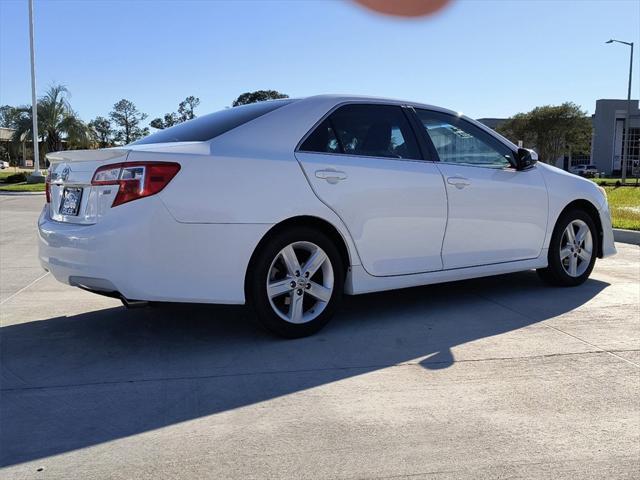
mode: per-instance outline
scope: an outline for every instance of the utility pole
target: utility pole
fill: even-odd
[[[28,4],[29,8],[29,23],[30,45],[31,80],[32,94],[32,118],[33,124],[32,128],[33,140],[34,164],[34,172],[28,177],[29,183],[43,183],[45,180],[43,175],[40,170],[39,153],[37,108],[36,87],[35,64],[34,32],[33,21],[33,0],[29,0]]]

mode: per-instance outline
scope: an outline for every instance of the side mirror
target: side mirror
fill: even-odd
[[[533,166],[538,160],[538,154],[534,150],[522,148],[519,148],[516,157],[516,166],[517,170],[524,170],[529,168]]]

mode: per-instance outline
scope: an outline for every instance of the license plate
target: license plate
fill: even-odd
[[[63,191],[62,201],[60,207],[60,214],[70,216],[77,216],[80,208],[82,195],[82,188],[72,187],[65,187]]]

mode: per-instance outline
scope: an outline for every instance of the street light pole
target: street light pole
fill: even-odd
[[[624,184],[626,180],[627,167],[629,164],[631,149],[632,145],[631,138],[631,127],[630,123],[631,107],[632,74],[633,60],[633,53],[634,43],[630,41],[630,64],[629,71],[628,94],[627,101],[628,105],[627,112],[627,130],[626,137],[627,141],[626,156],[626,162],[622,177],[622,183]]]
[[[630,125],[631,103],[632,76],[633,58],[633,52],[634,42],[627,42],[614,39],[610,39],[606,44],[615,43],[620,43],[630,47],[630,61],[628,85],[627,110],[625,120],[625,135],[624,154],[622,160],[621,184],[626,182],[627,167],[631,145],[630,136]]]
[[[31,75],[32,99],[32,118],[33,124],[32,128],[33,138],[34,163],[35,168],[29,180],[33,183],[42,182],[44,177],[40,170],[39,155],[37,109],[36,88],[35,65],[34,37],[33,18],[33,0],[29,0],[29,23],[30,45]]]

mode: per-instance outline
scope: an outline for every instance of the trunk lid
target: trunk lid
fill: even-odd
[[[49,205],[50,217],[55,221],[78,224],[95,224],[109,210],[117,191],[117,187],[111,186],[92,186],[91,181],[96,170],[103,165],[126,162],[130,151],[127,147],[96,150],[77,150],[47,153],[47,160],[49,160],[50,186],[51,201]],[[65,208],[78,202],[76,214],[74,209]],[[70,202],[64,203],[65,196],[71,196]]]

